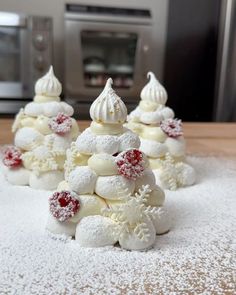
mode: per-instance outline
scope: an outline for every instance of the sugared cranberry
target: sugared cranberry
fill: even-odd
[[[18,167],[22,165],[21,152],[17,147],[13,146],[9,146],[9,148],[8,146],[4,152],[3,163],[3,164],[8,167],[10,168],[14,168]]]
[[[49,199],[49,201],[50,211],[55,218],[62,222],[67,220],[72,217],[79,211],[80,205],[80,204],[78,199],[76,199],[75,194],[69,191],[63,191],[59,192],[55,192]]]
[[[60,113],[55,117],[54,117],[50,120],[48,124],[50,129],[55,133],[59,135],[63,135],[67,133],[71,130],[72,126],[72,119],[68,116],[62,113]]]
[[[161,129],[170,137],[175,138],[183,135],[182,124],[181,120],[173,119],[164,119],[160,124]]]
[[[142,152],[136,149],[133,149],[126,151],[119,154],[116,159],[116,163],[118,167],[118,172],[123,176],[128,179],[135,180],[142,175],[145,168],[144,165],[143,155]]]

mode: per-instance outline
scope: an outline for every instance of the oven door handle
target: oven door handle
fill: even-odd
[[[5,12],[0,12],[0,26],[7,27],[26,27],[27,23],[27,20],[25,16],[20,14]]]

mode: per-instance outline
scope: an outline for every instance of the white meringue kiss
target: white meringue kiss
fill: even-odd
[[[167,93],[165,89],[159,82],[156,78],[153,72],[148,72],[147,77],[150,78],[149,82],[145,85],[141,92],[141,96],[140,94],[142,100],[146,100],[153,101],[159,104],[165,105],[166,102],[168,97],[167,98]]]
[[[110,77],[107,81],[103,91],[102,92],[98,97],[92,104],[90,108],[90,115],[93,121],[94,121],[98,123],[113,123],[111,124],[119,123],[123,123],[126,121],[127,115],[127,109],[124,103],[111,87],[112,83],[112,79]]]
[[[51,65],[50,68],[48,72],[41,78],[36,82],[35,87],[35,93],[38,95],[53,96],[57,97],[60,96],[62,89],[61,83],[59,81],[55,76],[54,73],[53,68]]]

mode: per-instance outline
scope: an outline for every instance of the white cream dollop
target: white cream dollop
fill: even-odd
[[[98,123],[117,124],[121,124],[125,122],[127,117],[127,109],[124,103],[121,99],[115,92],[112,88],[111,86],[113,82],[111,78],[110,77],[107,81],[105,86],[102,92],[98,97],[92,104],[90,108],[90,115],[93,121],[97,122]]]
[[[148,72],[147,77],[150,78],[149,82],[145,85],[141,92],[141,94],[140,96],[142,100],[146,100],[155,102],[159,104],[165,105],[166,102],[168,97],[165,89],[156,78],[153,72]]]
[[[62,89],[61,83],[59,81],[55,76],[54,73],[53,68],[51,65],[50,68],[48,72],[41,78],[36,82],[35,87],[35,93],[38,95],[43,95],[47,96],[56,97],[60,96]]]

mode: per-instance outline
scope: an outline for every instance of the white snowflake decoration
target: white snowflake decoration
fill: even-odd
[[[176,190],[182,183],[182,177],[184,166],[183,162],[176,162],[174,158],[168,153],[167,152],[164,159],[158,159],[158,164],[160,167],[161,172],[159,177],[160,177],[161,182],[165,184],[165,186],[169,188],[171,190]]]
[[[161,208],[156,207],[146,206],[147,201],[151,191],[149,185],[143,185],[139,191],[133,195],[127,193],[127,189],[121,189],[119,193],[122,203],[118,205],[108,208],[103,209],[103,216],[109,217],[115,221],[118,225],[116,229],[116,234],[118,238],[122,238],[125,234],[133,232],[141,241],[148,241],[150,237],[149,228],[145,220],[149,220],[159,218],[162,212]]]
[[[66,160],[64,165],[65,173],[65,179],[67,180],[70,173],[72,171],[77,167],[77,159],[79,155],[79,152],[74,141],[73,143],[72,141],[70,149],[68,149],[66,155],[67,155]]]
[[[61,149],[57,150],[53,149],[53,143],[50,139],[48,142],[43,145],[38,147],[31,151],[27,152],[22,155],[22,159],[25,167],[29,169],[34,171],[37,175],[41,172],[45,172],[50,171],[61,169],[60,165],[61,159],[59,158],[65,157],[65,151]]]

